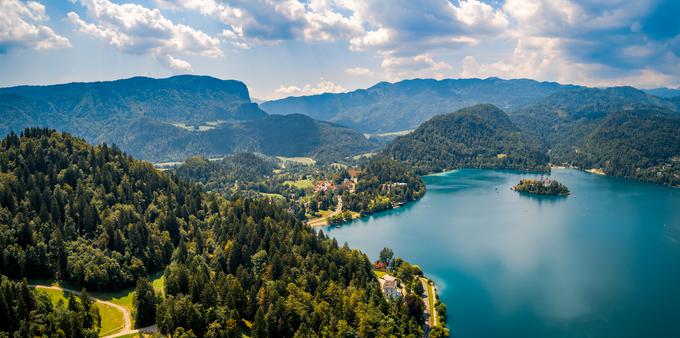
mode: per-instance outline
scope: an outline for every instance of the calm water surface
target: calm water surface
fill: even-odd
[[[437,282],[442,298],[449,308],[448,324],[456,337],[680,337],[680,190],[656,185],[589,174],[574,170],[561,169],[553,170],[551,177],[566,184],[574,194],[568,197],[538,197],[522,195],[509,189],[521,179],[532,175],[510,171],[466,170],[425,177],[428,191],[422,200],[397,209],[326,230],[341,243],[346,242],[375,258],[384,246],[392,248],[396,254],[419,266]]]

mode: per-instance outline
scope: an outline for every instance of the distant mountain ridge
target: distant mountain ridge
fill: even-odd
[[[646,89],[645,92],[650,94],[653,95],[664,98],[675,98],[680,97],[680,87],[675,89],[671,88],[661,87],[663,88]]]
[[[114,81],[37,86],[20,86],[0,89],[0,136],[32,126],[42,126],[72,133],[94,143],[115,143],[127,152],[139,158],[154,161],[182,160],[192,155],[216,156],[225,155],[235,151],[258,151],[271,155],[294,156],[320,156],[324,155],[347,156],[371,150],[375,146],[360,134],[341,126],[298,115],[284,116],[269,115],[252,102],[246,84],[235,80],[222,80],[207,76],[182,75],[161,79],[138,77]]]
[[[367,133],[381,133],[415,129],[423,122],[436,115],[447,113],[469,106],[482,103],[490,103],[506,111],[511,111],[565,89],[579,88],[577,86],[523,79],[504,80],[498,78],[476,79],[446,79],[442,80],[426,79],[405,80],[394,83],[382,82],[366,89],[361,89],[346,93],[334,94],[324,94],[300,97],[292,97],[266,102],[261,105],[262,109],[270,113],[278,114],[299,113],[318,119],[336,122]]]
[[[465,108],[452,113],[434,116],[411,133],[397,138],[384,148],[384,153],[393,158],[411,163],[422,174],[463,167],[484,168],[505,168],[531,170],[545,170],[548,163],[598,169],[609,175],[620,176],[676,186],[680,185],[680,114],[672,101],[662,99],[631,87],[617,87],[601,89],[581,87],[566,89],[507,114],[494,106],[485,104]]]

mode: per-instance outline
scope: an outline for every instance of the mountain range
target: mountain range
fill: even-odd
[[[251,101],[247,86],[239,81],[218,79],[206,76],[183,75],[162,79],[140,77],[106,82],[78,83],[44,86],[22,86],[0,89],[0,136],[31,126],[42,126],[72,133],[93,143],[114,143],[133,156],[150,161],[166,161],[181,160],[194,155],[219,156],[239,151],[256,151],[271,155],[292,156],[349,156],[372,149],[375,145],[357,132],[333,123],[317,121],[309,117],[297,114],[284,116],[267,114]]]
[[[492,105],[478,105],[447,114],[435,116],[411,133],[397,138],[382,151],[389,156],[413,164],[421,174],[456,168],[469,167],[545,170],[547,163],[598,169],[609,175],[620,176],[671,185],[680,185],[680,114],[673,103],[630,87],[600,88],[570,88],[554,94],[508,114]]]
[[[340,123],[366,133],[383,133],[415,129],[422,123],[435,115],[448,113],[466,107],[482,103],[492,104],[505,111],[512,111],[565,89],[577,88],[577,86],[523,79],[505,80],[497,78],[485,79],[446,79],[442,80],[426,79],[406,80],[394,83],[382,82],[367,89],[361,89],[346,93],[333,94],[329,93],[309,96],[287,98],[265,102],[260,106],[269,113],[280,114],[301,113],[317,119]]]

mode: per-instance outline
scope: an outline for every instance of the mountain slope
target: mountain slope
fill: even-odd
[[[397,138],[384,149],[384,153],[398,160],[406,161],[416,167],[420,173],[427,173],[462,167],[489,168],[507,168],[541,170],[546,170],[547,156],[537,140],[523,133],[513,124],[505,113],[493,105],[483,104],[462,109],[452,113],[436,116],[424,123],[412,133]]]
[[[28,122],[19,120],[12,123],[6,123],[13,112],[2,109],[0,115],[5,123],[0,124],[0,133],[7,134],[10,130],[19,131],[27,125],[44,125],[72,132],[93,141],[103,141],[98,138],[104,130],[140,118],[147,118],[170,123],[203,124],[207,122],[225,120],[247,120],[258,119],[267,115],[251,102],[247,88],[242,82],[231,80],[221,80],[205,76],[192,76],[187,75],[161,79],[156,79],[141,77],[105,82],[78,83],[44,86],[22,86],[0,89],[0,95],[13,95],[32,104],[22,106],[22,113],[31,118]]]
[[[621,176],[666,184],[678,185],[680,177],[680,165],[677,161],[680,157],[679,129],[680,114],[672,101],[662,99],[631,87],[614,87],[605,89],[581,88],[560,92],[510,114],[513,121],[525,131],[538,136],[550,150],[551,162],[572,165],[583,168],[599,168],[609,175]]]
[[[251,102],[247,87],[242,82],[209,77],[184,75],[163,79],[154,79],[141,77],[107,82],[79,83],[45,86],[23,86],[0,89],[0,136],[30,126],[43,126],[73,133],[93,143],[114,143],[136,157],[153,161],[165,161],[182,160],[192,155],[219,156],[238,151],[258,151],[271,155],[294,156],[347,156],[368,151],[375,146],[361,135],[347,128],[330,123],[317,121],[303,115],[281,116],[270,116]]]
[[[664,98],[669,98],[680,97],[680,88],[675,89],[662,87],[663,88],[657,88],[644,90],[645,92],[650,94],[653,95]]]
[[[573,144],[561,144],[555,148],[551,155],[553,161],[559,163],[567,163],[583,168],[600,168],[608,175],[620,176],[676,186],[680,186],[680,116],[676,116],[664,114],[653,114],[648,111],[639,110],[611,114],[598,123],[596,127],[580,140]]]
[[[516,109],[537,99],[542,98],[566,88],[574,88],[574,86],[565,86],[560,84],[521,79],[513,80],[504,80],[496,78],[486,79],[447,79],[443,80],[423,79],[406,80],[394,83],[381,82],[369,88],[338,94],[327,94],[299,97],[291,97],[263,103],[260,107],[270,113],[281,114],[300,113],[322,120],[337,122],[367,133],[381,133],[414,129],[433,116],[450,112],[465,107],[481,103],[491,103],[507,111]]]
[[[198,155],[209,157],[217,157],[236,152],[259,152],[267,155],[292,157],[301,156],[313,157],[319,161],[331,161],[372,150],[376,145],[354,130],[328,122],[318,121],[307,116],[297,115],[272,115],[253,121],[226,122],[213,129],[202,131],[193,131],[148,119],[140,119],[123,128],[112,130],[105,135],[106,139],[119,140],[116,144],[136,157],[154,161],[168,161],[183,160],[188,157]]]
[[[565,90],[547,97],[535,103],[528,105],[509,114],[514,123],[524,130],[539,136],[545,141],[549,148],[557,144],[572,144],[583,138],[596,127],[601,120],[613,113],[629,111],[645,111],[651,114],[672,114],[676,107],[670,102],[631,87],[613,87],[605,89],[587,88],[578,88]]]
[[[367,256],[361,252],[344,247],[298,221],[287,211],[269,202],[238,199],[229,202],[218,194],[203,193],[197,185],[179,181],[111,147],[89,145],[82,139],[45,129],[27,129],[20,136],[10,133],[0,143],[0,272],[13,278],[36,277],[58,278],[92,290],[116,291],[157,270],[164,269],[164,291],[145,300],[151,309],[148,314],[163,335],[182,336],[184,331],[199,337],[238,337],[242,336],[303,337],[323,336],[349,337],[422,337],[423,307],[414,312],[400,302],[386,302]],[[16,311],[9,293],[3,293],[4,313],[18,313],[10,318],[25,326],[45,323],[27,322],[48,309],[29,313],[33,304],[19,304],[28,311]],[[399,269],[410,276],[416,270],[404,261]],[[66,322],[78,324],[78,317]]]

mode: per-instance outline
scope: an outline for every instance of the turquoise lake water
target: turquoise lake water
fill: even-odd
[[[391,247],[396,255],[421,266],[425,273],[436,281],[441,297],[448,307],[448,324],[453,336],[462,338],[497,337],[680,337],[680,189],[597,175],[566,169],[554,169],[550,177],[567,185],[573,193],[570,197],[539,197],[523,195],[509,189],[522,178],[535,176],[520,172],[467,169],[425,177],[428,191],[420,201],[389,211],[325,230],[342,244],[346,242],[375,259],[383,247]]]

